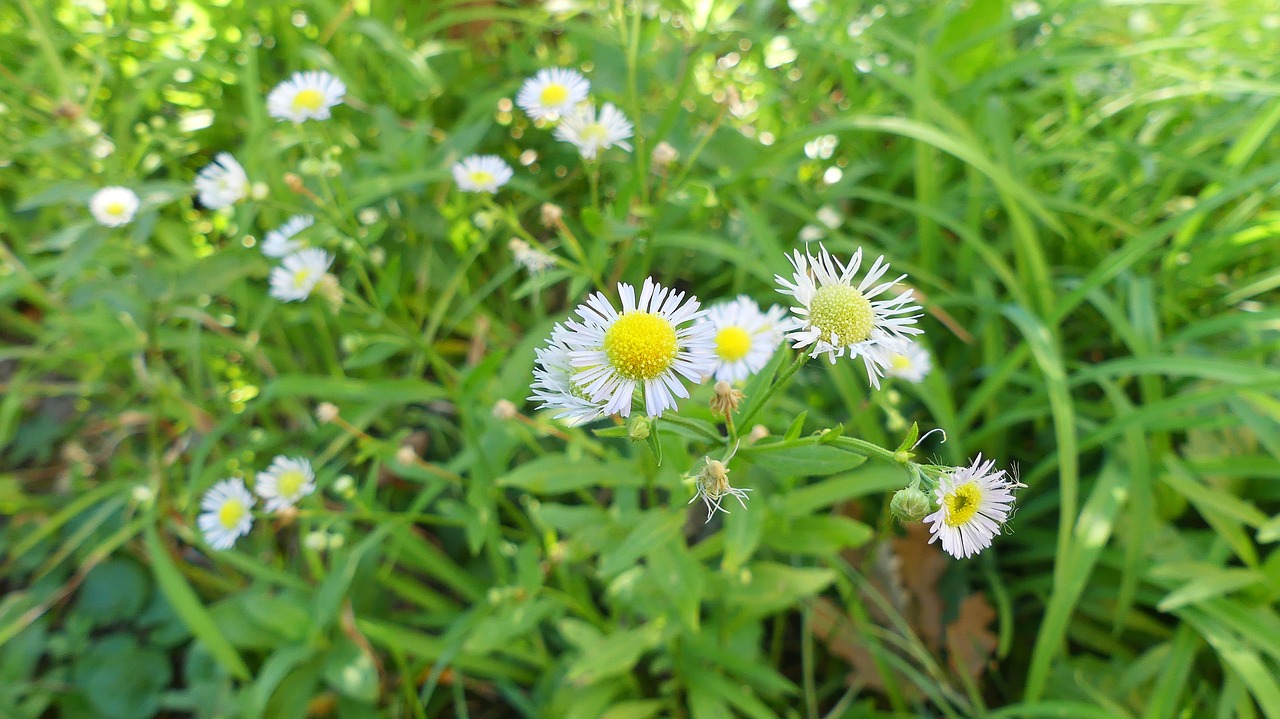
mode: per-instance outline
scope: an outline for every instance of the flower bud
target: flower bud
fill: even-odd
[[[640,442],[648,439],[651,432],[651,421],[648,417],[641,415],[636,415],[630,419],[627,426],[629,438],[634,442]]]
[[[657,144],[652,153],[652,162],[655,169],[663,170],[679,158],[679,153],[673,146],[663,140]]]
[[[505,399],[499,399],[492,408],[492,415],[495,419],[502,420],[510,420],[515,418],[518,414],[518,410],[515,404],[509,400]]]
[[[894,516],[904,522],[920,521],[933,510],[932,502],[927,494],[919,488],[917,482],[907,487],[899,490],[893,495],[890,504],[890,509]]]
[[[328,545],[328,538],[325,532],[321,531],[311,531],[305,535],[303,542],[305,547],[313,551],[320,552],[325,550]]]
[[[323,402],[316,407],[315,414],[317,421],[322,424],[327,424],[334,421],[339,415],[339,409],[335,404],[328,402]]]
[[[266,182],[257,182],[252,184],[251,189],[251,197],[255,200],[265,200],[269,195],[270,189]]]
[[[757,423],[751,430],[748,439],[753,443],[757,442],[769,436],[770,434],[769,429],[763,425]]]
[[[563,209],[559,206],[552,203],[544,203],[541,207],[541,221],[544,227],[551,228],[556,226],[561,223],[563,216]]]
[[[298,174],[292,173],[286,173],[284,177],[284,182],[289,189],[295,193],[301,194],[305,191],[305,186],[302,179]]]
[[[356,492],[354,479],[349,475],[341,475],[334,483],[332,488],[335,494],[345,499],[350,499],[355,496]]]

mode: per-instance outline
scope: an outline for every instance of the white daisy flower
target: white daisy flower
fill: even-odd
[[[784,308],[775,305],[764,313],[751,298],[743,295],[731,301],[710,307],[701,322],[709,323],[715,327],[714,341],[717,358],[714,373],[715,379],[731,382],[740,382],[757,373],[766,365],[781,342],[788,327]]]
[[[796,251],[789,258],[795,270],[791,281],[776,275],[780,293],[793,296],[802,306],[793,308],[798,326],[786,335],[797,349],[810,347],[811,358],[825,353],[833,363],[847,351],[851,359],[862,357],[871,383],[877,389],[887,360],[880,347],[923,331],[914,325],[920,314],[907,314],[920,310],[921,306],[912,304],[912,292],[909,288],[891,299],[874,300],[907,276],[902,275],[892,281],[876,284],[890,268],[881,255],[856,287],[852,283],[861,265],[862,251],[860,247],[848,264],[842,264],[821,247],[818,257]]]
[[[1004,470],[993,471],[994,461],[983,462],[980,453],[970,466],[955,468],[941,476],[935,494],[939,509],[924,518],[924,522],[930,525],[931,543],[940,538],[944,550],[955,558],[967,558],[990,546],[992,539],[1009,518],[1014,500],[1013,490],[1025,487],[1015,477],[1010,478]]]
[[[570,349],[571,365],[578,370],[573,379],[590,401],[604,403],[604,413],[627,416],[631,413],[634,390],[643,388],[646,415],[656,417],[675,406],[677,397],[685,398],[690,395],[679,376],[696,385],[713,372],[715,364],[714,325],[695,322],[704,314],[697,299],[659,285],[647,277],[637,302],[634,286],[618,283],[622,312],[618,313],[602,293],[594,293],[576,311],[583,321],[567,320],[564,342]]]
[[[516,103],[534,120],[543,119],[554,120],[561,116],[569,115],[578,105],[586,99],[590,88],[589,82],[575,70],[559,68],[549,68],[538,71],[536,75],[527,79],[522,85],[516,97]]]
[[[295,123],[301,123],[307,120],[327,120],[330,116],[330,108],[342,103],[346,90],[345,84],[328,72],[318,71],[294,73],[289,79],[280,83],[272,90],[267,99],[268,111],[271,116],[280,120],[289,120]]]
[[[277,299],[287,302],[306,299],[326,273],[333,260],[329,254],[319,249],[307,248],[286,256],[282,262],[282,266],[274,268],[270,275],[270,294]]]
[[[305,246],[301,241],[293,239],[297,234],[314,225],[314,217],[307,215],[295,215],[288,220],[278,228],[268,232],[260,248],[265,256],[276,258],[283,257],[301,249]]]
[[[98,190],[91,198],[89,202],[89,208],[96,221],[107,227],[117,227],[125,225],[132,221],[140,205],[140,201],[137,195],[130,189],[118,186],[110,186]]]
[[[250,189],[250,182],[243,168],[230,153],[222,152],[216,155],[214,161],[205,167],[198,173],[194,184],[197,191],[200,204],[207,209],[216,210],[231,206],[248,196]]]
[[[910,340],[903,340],[899,342],[886,345],[883,349],[885,356],[881,363],[885,368],[885,375],[903,379],[914,384],[922,382],[932,369],[932,363],[930,353],[921,343]]]
[[[239,537],[243,536],[249,532],[253,523],[253,517],[250,511],[256,501],[240,480],[226,479],[216,484],[206,492],[201,501],[202,514],[198,517],[197,524],[210,546],[217,550],[226,550],[231,548]]]
[[[633,127],[622,112],[611,103],[605,103],[597,116],[594,105],[588,105],[565,116],[555,130],[555,136],[559,139],[573,144],[578,147],[583,157],[587,159],[595,159],[599,151],[616,145],[629,152],[632,148],[625,140],[632,137]]]
[[[574,367],[570,356],[571,350],[565,341],[568,331],[558,323],[554,328],[545,348],[536,349],[536,362],[534,370],[534,382],[531,388],[533,393],[528,400],[542,402],[540,408],[555,410],[554,419],[564,419],[571,426],[591,421],[603,415],[604,406],[602,402],[591,400],[586,394],[583,386],[577,378],[581,370]]]
[[[452,173],[459,190],[469,192],[494,194],[513,177],[513,171],[500,157],[493,155],[470,155],[452,166]]]
[[[516,263],[522,266],[531,274],[539,274],[553,267],[558,262],[556,257],[531,246],[526,242],[518,238],[512,238],[508,246]]]
[[[256,493],[265,500],[265,511],[276,512],[291,506],[315,490],[314,475],[309,462],[302,458],[290,458],[282,455],[276,457],[266,471],[257,473],[255,488]]]

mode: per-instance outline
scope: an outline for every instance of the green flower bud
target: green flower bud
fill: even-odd
[[[651,421],[648,417],[641,415],[636,415],[628,423],[628,436],[634,442],[640,442],[648,439],[651,432]]]
[[[904,522],[919,521],[933,511],[933,505],[927,493],[921,490],[917,483],[913,484],[896,492],[893,496],[890,503],[890,510],[898,519]]]

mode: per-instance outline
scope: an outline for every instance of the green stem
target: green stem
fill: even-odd
[[[752,403],[750,408],[745,412],[739,423],[739,427],[751,427],[750,422],[759,411],[778,390],[782,388],[807,361],[810,355],[802,351],[797,353],[795,360],[788,367],[768,388],[758,400]],[[729,442],[735,442],[738,438],[736,434],[731,434]]]

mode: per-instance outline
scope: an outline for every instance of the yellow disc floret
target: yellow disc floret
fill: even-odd
[[[294,111],[308,110],[309,111],[315,111],[320,109],[324,101],[324,96],[320,91],[313,89],[305,89],[298,92],[295,96],[292,103],[292,107]]]
[[[737,326],[730,326],[722,329],[718,332],[715,338],[717,355],[722,359],[729,362],[734,362],[742,359],[747,356],[751,348],[751,338],[747,331]]]
[[[306,285],[312,273],[312,271],[308,268],[301,268],[296,271],[293,277],[293,285],[295,289],[300,289]]]
[[[220,508],[217,515],[219,523],[226,529],[231,530],[237,526],[247,513],[247,509],[241,501],[236,499],[228,499]]]
[[[107,205],[106,210],[107,214],[114,216],[119,216],[124,214],[125,210],[123,203],[119,202],[112,202]]]
[[[973,518],[981,504],[982,492],[977,484],[971,482],[955,488],[945,496],[944,501],[946,509],[945,522],[948,526],[955,527],[967,524]]]
[[[493,174],[487,171],[481,170],[477,170],[470,173],[469,178],[473,184],[479,187],[484,187],[493,184],[495,178]]]
[[[277,481],[277,491],[280,496],[288,498],[296,495],[305,483],[306,479],[305,475],[300,471],[296,470],[288,470],[281,474]]]
[[[670,321],[655,313],[633,311],[624,314],[615,321],[605,334],[603,348],[610,363],[619,375],[629,380],[654,380],[669,368],[677,355],[678,348],[676,332]]]
[[[584,141],[594,141],[598,143],[604,143],[608,137],[608,132],[604,125],[598,122],[586,125],[581,131],[581,136]]]
[[[540,95],[540,102],[543,106],[550,107],[558,106],[566,101],[569,96],[569,91],[564,85],[558,84],[548,84],[542,91]]]
[[[856,288],[845,285],[826,285],[816,289],[809,305],[809,316],[811,325],[818,329],[822,340],[832,344],[847,345],[865,341],[870,337],[874,324],[874,312],[870,302]]]
[[[893,368],[900,371],[910,368],[911,364],[911,360],[903,354],[896,353],[889,359]]]

